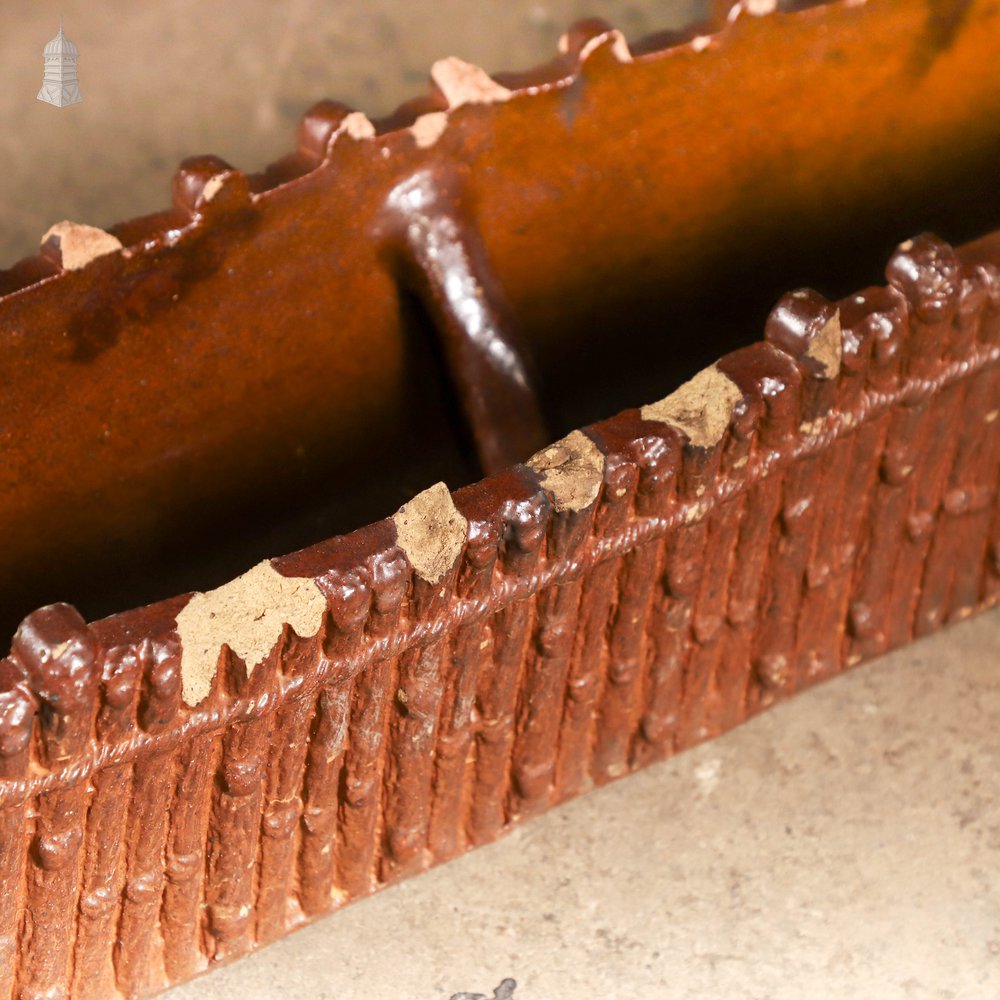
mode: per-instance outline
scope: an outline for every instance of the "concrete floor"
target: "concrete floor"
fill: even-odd
[[[554,810],[495,844],[334,915],[249,958],[168,994],[169,1000],[265,1000],[446,1000],[464,992],[490,997],[506,977],[517,981],[512,1000],[798,1000],[826,998],[857,1000],[992,1000],[1000,996],[1000,610],[995,610],[799,696],[720,739]]]

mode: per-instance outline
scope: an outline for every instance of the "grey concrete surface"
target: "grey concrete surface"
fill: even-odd
[[[354,905],[244,960],[168,994],[169,1000],[265,1000],[447,1000],[462,991],[489,997],[506,977],[517,981],[512,1000],[816,1000],[996,1000],[1000,992],[1000,610],[996,610],[811,690],[709,744],[548,813],[499,842]]]
[[[214,152],[241,169],[254,172],[292,149],[298,116],[320,97],[337,98],[375,117],[425,90],[431,63],[454,54],[494,71],[526,68],[551,58],[560,34],[576,17],[606,16],[632,39],[688,21],[704,0],[365,0],[161,0],[155,4],[122,0],[2,0],[0,18],[0,268],[36,251],[41,234],[62,218],[102,226],[169,206],[169,181],[178,162],[186,156]],[[60,110],[35,100],[43,73],[42,48],[58,29],[62,14],[67,36],[78,46],[82,104]]]

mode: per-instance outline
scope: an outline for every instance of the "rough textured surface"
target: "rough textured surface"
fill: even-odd
[[[183,699],[189,705],[197,705],[211,690],[223,644],[243,660],[249,675],[267,656],[281,637],[285,625],[291,626],[300,637],[310,638],[319,630],[326,607],[326,599],[313,580],[289,578],[276,571],[269,561],[263,561],[240,577],[210,592],[195,594],[177,617],[176,628],[182,647],[181,676]]]
[[[222,1000],[230,997],[365,1000],[387,997],[447,1000],[461,990],[490,996],[505,976],[518,981],[513,1000],[634,1000],[638,997],[739,1000],[868,997],[886,1000],[978,1000],[1000,994],[1000,681],[996,667],[1000,611],[994,611],[812,691],[691,752],[540,818],[511,837],[351,908],[227,969],[168,994],[170,1000]]]
[[[817,337],[812,340],[806,352],[806,356],[812,359],[821,367],[823,375],[827,378],[833,378],[839,373],[842,356],[842,344],[840,320],[839,312],[834,312],[830,319],[825,323]]]
[[[927,233],[901,245],[885,266],[888,283],[832,303],[808,290],[781,298],[765,323],[765,339],[721,356],[709,380],[727,386],[726,425],[715,436],[715,394],[687,390],[681,429],[629,409],[557,444],[534,470],[518,465],[450,495],[442,483],[414,498],[394,517],[286,556],[200,602],[184,596],[87,625],[68,604],[45,607],[27,617],[0,669],[0,878],[0,976],[24,996],[139,997],[253,950],[339,906],[485,844],[550,807],[712,738],[800,690],[1000,601],[999,435],[987,432],[1000,385],[1000,234],[959,250]],[[543,491],[538,476],[591,454],[588,439],[603,457],[599,496],[583,505],[575,478]],[[182,701],[184,654],[210,655],[229,643],[207,697],[192,709]],[[808,351],[839,312],[845,361],[833,379]],[[304,586],[310,601],[290,600],[284,587]],[[197,607],[194,641],[184,611]]]
[[[397,533],[397,543],[420,578],[430,583],[437,583],[446,572],[453,567],[465,544],[468,532],[467,522],[456,509],[446,484],[438,483],[419,494],[396,513],[393,518]]]
[[[731,421],[733,406],[743,397],[739,387],[714,365],[702,372],[660,401],[643,406],[641,410],[642,417],[647,420],[672,424],[684,432],[693,445],[706,448],[717,444]]]
[[[436,61],[431,68],[431,78],[444,96],[450,108],[457,108],[465,104],[484,104],[501,103],[511,98],[511,91],[495,82],[482,68],[455,57],[449,57]]]
[[[374,137],[375,133],[374,125],[364,113],[355,111],[346,115],[343,121],[343,127],[346,134],[356,139],[369,139]]]
[[[769,320],[768,341],[723,357],[719,368],[741,391],[721,438],[689,450],[670,427],[644,424],[635,411],[590,430],[607,454],[601,504],[559,511],[519,469],[458,494],[455,504],[470,524],[464,560],[433,586],[408,571],[388,521],[289,558],[308,563],[329,603],[322,634],[305,641],[284,627],[271,655],[248,676],[226,656],[214,701],[195,712],[180,704],[175,601],[88,627],[65,605],[33,614],[0,668],[2,787],[0,927],[0,963],[19,962],[18,991],[28,997],[86,993],[143,992],[233,957],[328,909],[497,836],[508,825],[588,788],[703,740],[800,688],[998,598],[995,435],[975,433],[997,399],[997,273],[962,263],[947,244],[922,236],[890,261],[890,284],[845,301],[845,341],[860,353],[835,381],[816,349],[834,306],[807,294]],[[218,184],[212,210],[246,209],[246,179],[234,173]],[[642,67],[613,66],[599,45],[588,65],[588,81]],[[76,361],[105,346],[92,330]],[[514,103],[465,113],[508,114]],[[865,9],[843,7],[844,18],[861,17]],[[688,406],[693,427],[706,422]]]
[[[116,237],[95,227],[81,224],[66,220],[51,227],[43,236],[40,244],[43,250],[51,249],[65,270],[75,270],[85,266],[98,257],[121,250],[123,245]]]
[[[537,473],[544,489],[551,493],[556,511],[579,511],[591,504],[598,496],[604,476],[605,463],[604,456],[592,441],[579,431],[574,431],[564,439],[544,449],[528,460],[527,465]]]

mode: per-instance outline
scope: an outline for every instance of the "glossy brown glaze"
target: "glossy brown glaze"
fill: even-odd
[[[515,322],[503,305],[505,297],[492,274],[475,225],[475,215],[461,199],[468,182],[457,170],[450,176],[442,170],[422,170],[403,181],[388,194],[381,230],[396,260],[404,287],[411,287],[419,297],[438,331],[445,360],[471,431],[483,472],[489,475],[526,459],[553,438],[542,413],[536,380],[515,332]]]
[[[1000,156],[1000,100],[994,70],[1000,55],[1000,17],[991,2],[834,3],[755,18],[744,11],[629,53],[619,34],[591,21],[569,32],[560,58],[538,73],[503,78],[502,100],[486,86],[465,95],[451,80],[374,130],[360,114],[325,100],[304,116],[295,153],[254,177],[210,156],[188,160],[177,171],[170,210],[112,228],[123,248],[64,271],[60,247],[0,274],[0,363],[4,372],[0,428],[5,458],[0,491],[0,598],[11,616],[58,598],[103,612],[224,577],[263,551],[220,558],[220,567],[185,571],[180,553],[260,537],[291,517],[288,506],[332,505],[336,530],[347,530],[404,502],[398,483],[475,478],[457,457],[440,406],[440,376],[424,363],[407,289],[416,289],[440,323],[446,354],[500,379],[458,380],[488,467],[533,449],[539,423],[523,381],[528,356],[536,361],[560,433],[655,393],[666,369],[689,375],[731,346],[733,323],[720,316],[719,344],[666,335],[718,310],[719,288],[738,278],[748,297],[731,311],[742,318],[835,260],[865,259],[927,221],[928,206],[951,206],[967,222],[989,199],[968,193]],[[450,252],[488,293],[446,297],[426,258],[427,234],[451,225]],[[399,226],[387,225],[394,196],[415,186],[429,199],[423,236],[409,244]],[[454,323],[462,302],[476,306],[506,360],[497,367]],[[522,443],[490,458],[498,402],[521,427]],[[425,256],[418,281],[406,279],[405,246]],[[306,526],[277,545],[298,548],[318,535]],[[365,491],[340,488],[347,478],[370,484]]]

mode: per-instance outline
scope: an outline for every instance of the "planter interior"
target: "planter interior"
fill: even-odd
[[[214,586],[264,555],[287,551],[378,519],[436,479],[457,487],[480,476],[426,307],[402,282],[379,227],[387,192],[403,176],[424,170],[460,189],[459,216],[478,232],[492,277],[539,372],[552,438],[627,406],[658,397],[732,347],[751,341],[780,293],[823,276],[823,293],[835,296],[880,280],[881,263],[902,234],[931,229],[958,243],[1000,223],[1000,192],[991,172],[1000,151],[1000,96],[994,83],[1000,33],[987,5],[944,5],[950,15],[906,3],[877,9],[834,5],[708,25],[634,45],[633,63],[621,63],[611,43],[580,53],[604,28],[589,22],[571,36],[570,51],[547,68],[501,79],[519,94],[510,102],[453,110],[447,133],[429,149],[417,149],[406,128],[421,114],[448,106],[441,86],[379,125],[375,140],[327,142],[331,112],[322,105],[304,120],[298,153],[249,181],[232,171],[215,218],[197,193],[220,163],[180,169],[172,211],[112,229],[136,259],[61,273],[50,252],[0,274],[3,356],[9,379],[2,403],[10,473],[0,523],[12,543],[0,566],[1,625],[9,630],[31,607],[58,599],[76,602],[90,618],[182,591]],[[303,210],[323,216],[322,224],[300,233]],[[691,44],[713,30],[711,46]]]

